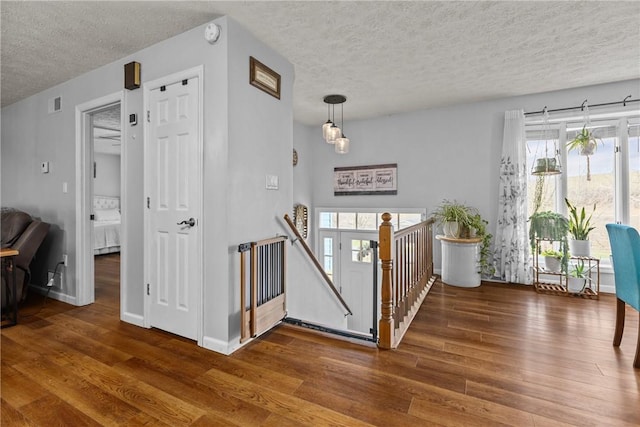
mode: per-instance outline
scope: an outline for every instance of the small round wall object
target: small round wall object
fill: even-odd
[[[221,30],[220,26],[214,23],[209,23],[206,27],[204,37],[205,35],[205,40],[207,40],[210,44],[214,44],[219,38],[220,36]]]

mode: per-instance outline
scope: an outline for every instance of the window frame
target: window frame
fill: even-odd
[[[629,223],[631,217],[630,194],[630,154],[629,150],[630,126],[639,122],[640,111],[628,111],[609,112],[598,114],[590,114],[590,125],[607,125],[615,127],[615,137],[613,165],[614,185],[614,222],[619,223]],[[557,137],[560,160],[562,167],[561,174],[557,175],[555,181],[555,211],[566,216],[568,212],[564,200],[568,192],[568,175],[567,171],[568,151],[567,147],[568,133],[567,128],[582,127],[586,121],[584,117],[562,115],[549,118],[548,127],[554,138]],[[525,118],[525,145],[539,138],[530,138],[527,133],[541,132],[545,126],[542,122],[540,117]],[[610,259],[606,258],[599,261],[607,270],[611,268]],[[532,190],[528,188],[527,194]]]

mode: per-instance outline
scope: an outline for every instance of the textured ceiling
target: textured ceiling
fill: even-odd
[[[630,79],[640,77],[640,2],[332,2],[310,1],[287,2],[19,2],[1,1],[1,41],[2,105],[7,105],[222,15],[229,15],[295,65],[294,118],[308,124],[322,123],[326,118],[326,106],[321,99],[329,93],[346,94],[345,119],[366,118],[433,107]]]

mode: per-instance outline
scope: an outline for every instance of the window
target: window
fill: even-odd
[[[334,253],[333,249],[334,243],[332,237],[324,237],[323,240],[323,266],[324,270],[333,282],[334,262],[333,264],[334,258]]]
[[[568,151],[566,146],[585,125],[584,118],[553,119],[551,124],[545,128],[538,123],[527,121],[526,130],[527,141],[528,207],[528,215],[532,214],[539,203],[538,211],[549,210],[566,214],[565,197],[579,210],[584,206],[587,216],[593,212],[592,225],[596,227],[589,235],[592,256],[598,257],[605,263],[609,262],[610,247],[605,224],[614,222],[627,223],[637,228],[640,224],[640,122],[637,111],[632,114],[603,117],[592,117],[588,127],[598,139],[598,146],[594,153],[589,156],[582,155],[575,150]],[[562,172],[557,175],[535,176],[530,174],[537,158],[555,156],[557,148]]]
[[[372,263],[372,256],[370,248],[370,240],[355,240],[351,239],[351,258],[353,262],[368,263]]]
[[[349,230],[372,231],[377,231],[382,221],[381,217],[384,211],[372,212],[332,211],[327,211],[323,210],[319,212],[319,229],[332,229]],[[392,217],[391,221],[395,230],[399,230],[420,223],[424,215],[424,209],[416,209],[414,213],[407,209],[407,211],[398,213],[396,212],[391,212]]]

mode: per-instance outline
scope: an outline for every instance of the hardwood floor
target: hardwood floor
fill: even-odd
[[[32,292],[22,311],[19,326],[2,330],[1,424],[44,426],[116,425],[271,426],[325,425],[544,426],[640,426],[640,370],[632,368],[638,325],[638,312],[627,310],[626,329],[620,349],[611,347],[615,317],[615,299],[607,294],[598,301],[536,294],[531,288],[491,284],[474,289],[455,288],[436,283],[398,349],[387,352],[283,324],[228,357],[197,347],[194,342],[156,330],[143,329],[119,321],[118,262],[117,256],[101,256],[97,262],[96,304],[78,308],[50,300],[42,307],[42,297]]]

